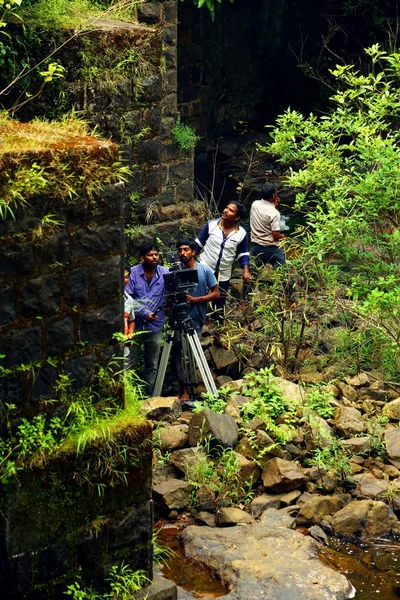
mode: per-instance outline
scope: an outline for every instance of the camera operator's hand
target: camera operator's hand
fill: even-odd
[[[187,301],[191,303],[195,303],[199,302],[200,297],[195,297],[188,294],[186,296]]]
[[[147,316],[147,320],[149,321],[153,321],[157,320],[158,317],[157,316],[154,312],[152,312]]]

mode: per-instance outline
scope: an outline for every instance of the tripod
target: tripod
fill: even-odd
[[[187,316],[180,320],[173,320],[170,326],[163,349],[160,362],[154,389],[153,396],[160,396],[162,391],[166,371],[176,330],[180,333],[182,344],[182,368],[184,381],[191,398],[195,396],[195,389],[197,382],[196,365],[200,373],[207,392],[218,397],[218,392],[215,383],[213,379],[198,337],[194,328],[191,317]]]

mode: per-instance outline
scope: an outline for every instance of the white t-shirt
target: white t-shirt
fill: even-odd
[[[280,246],[280,241],[273,238],[272,231],[280,231],[280,212],[275,208],[274,204],[266,200],[258,200],[253,202],[250,214],[251,238],[252,243],[258,244],[262,246]]]

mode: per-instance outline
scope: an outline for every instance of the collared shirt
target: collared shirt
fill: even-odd
[[[198,283],[196,289],[190,294],[196,297],[205,296],[213,287],[217,285],[217,281],[211,268],[207,264],[203,264],[196,262],[196,265],[192,268],[198,272]],[[190,305],[188,312],[189,315],[192,319],[195,329],[202,329],[206,321],[207,302],[202,302],[196,303]]]
[[[165,323],[165,314],[163,309],[158,313],[156,321],[147,321],[148,315],[158,309],[164,302],[164,280],[163,275],[169,273],[168,267],[158,266],[149,284],[145,278],[143,265],[140,264],[131,268],[129,279],[127,284],[125,290],[134,300],[136,331],[147,330],[155,333],[161,331]]]
[[[243,227],[239,225],[231,232],[226,237],[221,227],[222,219],[220,218],[207,222],[195,240],[200,254],[198,258],[199,262],[207,264],[214,272],[215,276],[221,281],[227,281],[231,278],[233,261],[237,259],[241,268],[250,263],[247,232]]]
[[[279,240],[275,240],[272,234],[272,231],[280,231],[280,214],[273,204],[267,200],[262,199],[253,202],[250,213],[251,239],[252,243],[262,246],[280,246]]]

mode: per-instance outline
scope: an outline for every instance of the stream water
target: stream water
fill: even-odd
[[[355,544],[331,538],[329,547],[323,547],[320,556],[321,560],[328,566],[345,575],[356,589],[355,600],[398,600],[400,596],[400,541],[380,539],[366,540],[361,543]],[[156,526],[159,543],[168,547],[175,552],[173,556],[162,569],[164,576],[173,581],[179,586],[190,592],[197,598],[217,598],[225,595],[229,592],[212,573],[198,564],[186,558],[178,539],[179,534],[183,529],[185,525],[173,523],[159,522]],[[307,533],[307,529],[302,529],[301,533]]]

